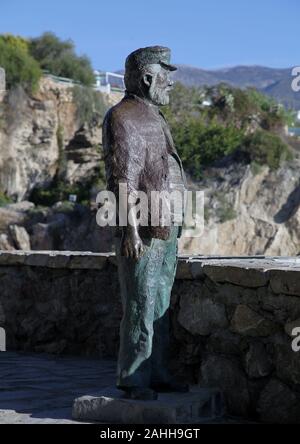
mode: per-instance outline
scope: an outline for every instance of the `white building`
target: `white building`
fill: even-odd
[[[124,79],[124,75],[114,73],[95,70],[94,72],[96,79],[95,89],[96,89],[102,92],[109,94],[113,91],[116,91],[121,92],[125,90]]]

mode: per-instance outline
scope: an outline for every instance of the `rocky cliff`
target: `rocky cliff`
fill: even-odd
[[[181,251],[207,255],[213,254],[222,255],[300,255],[300,183],[299,172],[300,162],[296,155],[294,160],[286,163],[277,170],[273,171],[267,166],[257,167],[230,159],[224,165],[207,170],[206,177],[201,183],[191,185],[194,188],[203,189],[205,197],[205,207],[204,214],[205,220],[203,236],[196,238],[182,238],[180,242]]]
[[[96,210],[94,204],[96,194],[105,184],[101,144],[101,129],[102,117],[95,113],[87,125],[83,123],[71,88],[44,78],[37,93],[30,98],[20,89],[5,95],[0,105],[0,191],[12,199],[14,203],[0,208],[0,249],[38,249],[106,251],[111,250],[111,238],[109,231],[97,226],[95,218]],[[295,158],[273,171],[266,167],[256,167],[234,157],[226,159],[217,166],[207,169],[201,182],[190,181],[190,188],[205,190],[205,223],[204,234],[199,238],[181,238],[179,251],[207,255],[300,255],[300,189],[299,170],[300,162],[297,152]],[[32,192],[39,188],[49,190],[58,176],[68,190],[77,184],[89,199],[85,205],[54,201],[43,207],[27,201],[34,200]],[[111,106],[113,102],[106,97],[106,106]],[[118,101],[122,97],[112,98]]]
[[[1,151],[0,166],[0,190],[18,202],[28,198],[33,188],[39,186],[45,187],[50,184],[61,166],[62,155],[65,154],[65,178],[70,183],[93,174],[101,159],[101,155],[98,147],[101,140],[101,119],[95,120],[88,126],[83,127],[78,116],[78,107],[75,102],[71,88],[53,81],[47,78],[43,78],[38,92],[32,97],[28,97],[22,89],[16,89],[5,95],[1,104],[0,126],[0,147]]]
[[[105,186],[103,179],[104,174],[101,149],[102,129],[102,115],[94,113],[90,116],[89,123],[82,123],[82,110],[72,87],[54,81],[46,77],[41,80],[39,89],[31,98],[20,88],[6,93],[2,98],[0,105],[0,193],[10,199],[11,203],[0,208],[0,249],[67,249],[90,250],[107,249],[105,230],[96,230],[95,210],[79,204],[67,204],[53,203],[41,206],[27,201],[36,198],[35,191],[45,190],[50,196],[58,178],[63,184],[63,189],[70,190],[75,185],[85,192],[86,196],[93,198],[99,190]],[[110,98],[102,96],[105,108],[112,104]]]

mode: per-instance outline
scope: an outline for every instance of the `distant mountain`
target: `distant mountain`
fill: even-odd
[[[291,74],[292,69],[278,69],[259,66],[239,66],[228,68],[213,70],[206,70],[186,65],[177,65],[178,69],[173,75],[174,80],[179,81],[187,86],[193,86],[214,85],[223,82],[239,88],[254,87],[266,94],[273,97],[278,101],[290,108],[300,110],[300,92],[297,93],[292,90],[291,85],[293,78]]]
[[[286,107],[300,110],[300,92],[297,93],[292,90],[291,85],[293,78],[291,74],[292,68],[281,69],[271,68],[260,66],[238,66],[227,68],[212,70],[206,70],[191,66],[178,64],[178,70],[173,73],[173,78],[187,86],[211,86],[223,82],[239,88],[254,87],[265,94],[275,98],[278,102],[283,103]],[[117,72],[124,73],[124,69]]]

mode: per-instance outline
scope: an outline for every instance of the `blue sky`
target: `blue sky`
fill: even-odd
[[[168,46],[172,49],[172,61],[208,69],[242,64],[261,65],[276,67],[288,67],[300,64],[299,49],[299,38],[300,4],[299,0],[172,0],[87,0],[83,1],[69,0],[0,0],[0,33],[11,33],[26,36],[36,36],[45,31],[52,31],[62,38],[72,38],[79,54],[85,53],[90,57],[95,68],[110,70],[116,70],[123,67],[125,57],[135,48],[156,44]]]

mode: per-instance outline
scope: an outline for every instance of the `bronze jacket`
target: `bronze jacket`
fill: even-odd
[[[167,122],[157,106],[151,104],[134,94],[126,93],[122,100],[108,111],[103,121],[103,146],[107,185],[108,190],[114,192],[118,203],[118,183],[126,183],[128,192],[144,191],[148,197],[150,216],[150,194],[152,190],[160,191],[170,191],[169,185],[168,153],[173,153],[180,165],[183,179],[186,189],[187,184],[181,161],[175,148]],[[151,226],[151,219],[146,226],[139,225],[139,233],[141,237],[153,237],[165,240],[169,237],[171,227],[162,225],[160,219],[158,226]],[[120,235],[121,231],[117,229],[116,236]],[[178,237],[182,234],[180,226]]]

